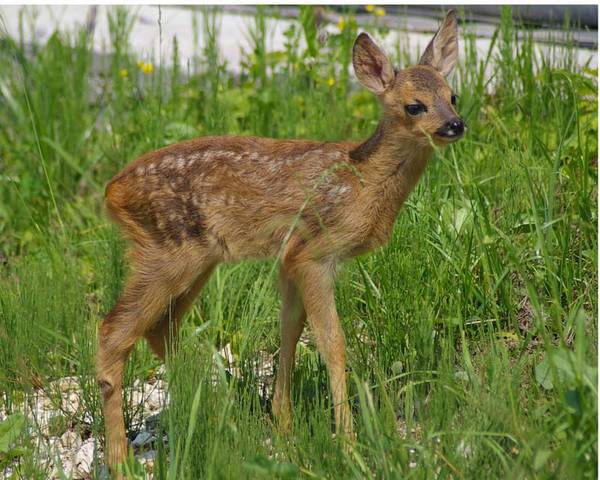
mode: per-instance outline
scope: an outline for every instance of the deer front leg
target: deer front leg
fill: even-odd
[[[273,401],[273,413],[279,425],[282,430],[290,430],[292,417],[292,407],[290,398],[291,380],[297,343],[303,331],[306,315],[301,298],[293,281],[283,265],[280,270],[279,288],[282,298],[281,321],[280,328],[281,336],[280,357]]]
[[[352,421],[347,399],[345,341],[344,334],[336,310],[334,295],[334,270],[331,262],[320,263],[312,261],[294,265],[294,277],[306,311],[307,321],[314,333],[318,351],[322,357],[328,370],[334,408],[336,433],[352,434]]]

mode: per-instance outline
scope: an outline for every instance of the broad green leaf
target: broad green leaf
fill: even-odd
[[[549,390],[553,389],[554,386],[552,380],[551,369],[548,360],[547,355],[535,368],[535,376],[536,380],[544,389]]]
[[[0,423],[0,453],[8,453],[11,446],[18,438],[22,432],[25,424],[26,417],[18,412],[9,416],[7,419]]]

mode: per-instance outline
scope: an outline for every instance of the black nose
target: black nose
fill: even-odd
[[[444,137],[450,139],[454,139],[458,138],[462,136],[464,132],[466,127],[463,121],[460,118],[456,117],[451,120],[447,122],[435,132],[439,137]]]
[[[464,122],[460,119],[457,118],[450,121],[446,124],[446,131],[451,135],[462,135],[464,132],[464,126],[465,128]]]

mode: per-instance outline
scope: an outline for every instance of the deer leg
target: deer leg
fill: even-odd
[[[330,385],[334,409],[336,432],[352,434],[352,421],[347,399],[346,372],[345,338],[336,309],[334,295],[334,272],[330,262],[304,261],[293,266],[294,276],[298,290],[301,296],[309,325],[314,332],[317,348],[325,363],[330,377]]]
[[[164,315],[172,298],[176,298],[190,287],[197,275],[192,276],[189,262],[179,272],[175,262],[156,256],[151,260],[148,255],[144,264],[135,268],[132,278],[128,281],[118,302],[100,326],[96,361],[97,365],[97,380],[101,389],[106,433],[106,456],[109,467],[113,472],[126,456],[127,445],[122,407],[122,376],[126,361],[137,340],[154,327],[156,321]]]
[[[200,274],[188,290],[182,294],[170,305],[168,310],[156,324],[153,328],[147,331],[144,335],[153,352],[164,362],[167,350],[176,351],[177,333],[180,322],[184,314],[189,308],[209,278],[215,266],[211,264],[207,269]]]
[[[133,281],[126,286],[118,302],[105,319],[99,330],[99,339],[97,357],[97,380],[101,389],[106,436],[105,449],[108,464],[112,471],[124,460],[127,450],[127,445],[122,407],[122,377],[125,364],[128,357],[136,342],[144,331],[138,327],[138,319],[142,316],[157,318],[168,303],[168,298],[159,303],[156,298],[152,304],[143,305],[140,300],[151,296],[146,294],[139,297],[136,293],[140,290],[140,286],[137,282]]]
[[[294,365],[294,359],[297,343],[303,331],[306,315],[301,298],[293,281],[283,267],[281,267],[279,286],[282,297],[281,322],[280,327],[281,341],[279,361],[273,401],[273,413],[282,429],[287,430],[291,427],[292,409],[290,397],[291,377]]]

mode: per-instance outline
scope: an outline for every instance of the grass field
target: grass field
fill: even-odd
[[[291,435],[277,433],[258,379],[260,359],[278,352],[278,300],[274,262],[220,266],[184,322],[182,346],[166,368],[170,399],[159,423],[167,438],[156,445],[155,478],[597,478],[597,71],[576,66],[570,46],[558,46],[542,57],[528,36],[518,41],[508,8],[485,56],[478,56],[467,25],[461,39],[466,52],[452,81],[469,131],[463,140],[438,153],[399,216],[389,246],[345,264],[337,280],[338,308],[347,337],[351,402],[357,434],[355,443],[332,438],[332,412],[325,368],[311,342],[299,346],[293,386],[295,417]],[[190,71],[146,63],[129,48],[130,16],[121,8],[111,11],[109,56],[93,60],[90,37],[85,31],[53,36],[47,44],[29,47],[5,37],[0,40],[0,301],[0,410],[12,415],[0,425],[0,470],[11,464],[14,478],[48,478],[37,458],[44,442],[34,442],[35,419],[19,427],[24,402],[58,378],[77,375],[83,388],[78,409],[63,424],[86,436],[102,437],[103,423],[93,369],[97,326],[116,300],[127,271],[123,242],[103,211],[103,186],[117,171],[140,154],[183,139],[218,133],[324,139],[366,138],[376,126],[379,111],[375,98],[357,85],[348,67],[357,27],[350,11],[325,46],[319,42],[311,7],[305,7],[298,23],[288,31],[285,51],[267,51],[264,11],[248,21],[253,50],[247,53],[240,77],[230,75],[215,43],[218,13],[210,9],[195,14],[199,49]],[[125,384],[155,376],[159,364],[141,342],[130,357]],[[228,344],[241,373],[238,379],[221,367],[215,377],[213,355]],[[397,65],[415,63],[418,54],[403,43],[392,54]],[[126,395],[128,428],[135,423],[136,404]],[[130,476],[143,477],[143,468],[131,460]]]

